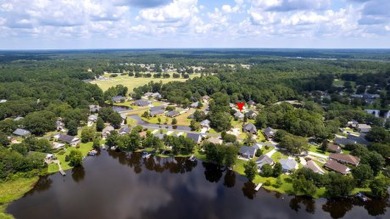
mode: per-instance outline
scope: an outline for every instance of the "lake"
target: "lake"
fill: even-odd
[[[88,157],[84,160],[83,167],[67,171],[67,175],[63,177],[58,173],[40,178],[36,186],[22,198],[10,204],[6,210],[17,218],[25,219],[52,219],[83,219],[87,218],[100,219],[173,219],[177,218],[196,219],[228,219],[232,218],[245,219],[273,218],[277,219],[302,218],[308,219],[337,218],[390,218],[389,207],[389,201],[371,201],[364,204],[357,200],[337,200],[332,201],[324,199],[314,200],[279,194],[261,189],[257,192],[254,191],[255,185],[247,182],[246,178],[229,171],[222,170],[216,166],[199,161],[192,162],[185,158],[151,158],[144,160],[139,153],[126,154],[121,152],[102,151],[97,157]]]

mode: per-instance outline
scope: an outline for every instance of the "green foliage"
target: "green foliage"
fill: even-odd
[[[56,130],[55,124],[56,118],[55,114],[49,111],[38,111],[29,114],[23,119],[23,123],[26,129],[30,131],[32,133],[36,135],[42,135],[47,132]]]
[[[70,154],[68,156],[69,160],[69,164],[72,166],[76,167],[77,166],[81,166],[82,162],[83,156],[81,152],[82,151],[76,150],[71,150]]]
[[[199,131],[201,128],[200,123],[196,122],[195,120],[191,120],[190,124],[189,128],[190,127],[192,131]]]
[[[257,167],[256,163],[252,160],[249,160],[248,162],[244,164],[244,172],[249,181],[253,181],[253,180],[255,177],[257,173]]]
[[[388,196],[387,190],[390,184],[390,182],[388,178],[382,177],[380,177],[375,179],[370,183],[369,187],[371,190],[371,194],[376,197],[379,198],[383,198],[387,196]]]
[[[118,133],[114,130],[115,131],[111,131],[109,135],[107,136],[106,141],[106,145],[110,146],[108,147],[117,146]]]
[[[373,171],[372,171],[370,166],[365,164],[362,164],[357,167],[353,169],[352,170],[352,174],[358,186],[363,187],[367,181],[372,179],[373,177]]]
[[[328,174],[329,180],[329,182],[325,185],[327,193],[329,197],[344,197],[350,195],[355,186],[355,184],[353,178],[336,173],[330,173]]]
[[[224,131],[228,131],[231,127],[231,117],[229,113],[223,112],[218,112],[214,113],[213,111],[210,116],[210,126],[216,130],[216,131],[220,132]]]
[[[260,175],[266,177],[271,177],[273,174],[273,169],[271,165],[269,164],[264,164],[261,169],[261,171]]]
[[[98,117],[96,124],[96,131],[100,132],[104,129],[105,125],[103,119],[100,117]]]
[[[282,173],[282,165],[278,162],[276,162],[273,168],[273,174],[271,174],[275,177],[277,177],[281,175]]]
[[[188,154],[192,153],[195,146],[195,142],[192,140],[183,136],[176,137],[174,136],[165,136],[164,141],[165,145],[172,146],[172,150],[173,154]]]
[[[313,181],[309,180],[308,180],[303,176],[302,175],[297,178],[294,177],[292,181],[292,185],[294,190],[296,194],[300,194],[309,196],[313,196],[316,192],[318,188],[314,185]]]
[[[115,112],[112,108],[107,107],[105,108],[101,108],[99,112],[99,117],[101,117],[105,123],[106,122],[111,123],[112,126],[117,129],[121,127],[120,126],[122,122],[122,118],[119,113]]]
[[[94,129],[90,127],[84,127],[83,129],[82,127],[81,134],[81,142],[84,143],[90,142],[94,140],[95,134],[96,134]]]
[[[72,120],[68,123],[67,122],[68,134],[68,135],[75,136],[78,134],[78,124],[80,123],[76,122],[78,121]]]
[[[140,147],[141,145],[141,138],[138,132],[134,131],[133,130],[130,134],[122,135],[123,136],[118,136],[117,141],[116,139],[119,149],[120,149],[124,151],[133,151]]]
[[[375,127],[377,126],[373,127],[372,128],[368,134],[367,132],[366,139],[373,142],[381,142],[385,143],[390,142],[390,132],[384,128],[382,127]]]
[[[304,151],[307,151],[309,146],[308,143],[307,139],[302,137],[296,136],[290,134],[286,134],[281,140],[279,146],[286,149],[288,151],[293,154],[299,154]]]
[[[100,148],[100,140],[102,140],[98,137],[95,137],[93,141],[93,148],[96,149]]]

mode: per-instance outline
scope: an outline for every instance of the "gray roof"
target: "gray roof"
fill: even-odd
[[[114,96],[113,98],[112,96],[112,101],[117,102],[119,102],[126,99],[125,97],[121,96]]]
[[[280,159],[280,162],[282,166],[282,169],[286,171],[290,171],[296,168],[297,162],[293,159]]]
[[[357,142],[351,139],[346,138],[342,138],[338,137],[334,139],[334,143],[339,145],[343,145],[356,144]]]
[[[190,105],[192,108],[195,108],[199,106],[199,102],[195,102]]]
[[[245,125],[244,126],[243,128],[244,130],[245,131],[253,133],[257,133],[257,129],[254,124],[250,123],[249,123]]]
[[[136,100],[135,103],[135,105],[142,106],[148,106],[150,103],[150,101],[144,100]]]
[[[351,141],[353,141],[357,143],[357,144],[368,145],[369,143],[365,138],[364,136],[360,135],[361,136],[357,136],[350,134],[347,136],[347,140],[348,139]]]
[[[244,116],[244,114],[238,111],[233,115],[238,118],[243,118]]]
[[[248,157],[253,157],[258,149],[258,147],[242,146],[239,150],[239,152],[240,154],[245,156]]]
[[[166,113],[166,116],[170,117],[174,117],[180,114],[178,113],[180,112],[174,111],[170,111]]]
[[[163,106],[153,106],[155,107],[151,107],[150,110],[151,112],[156,111],[160,111],[165,109],[165,107]]]
[[[268,137],[274,136],[275,132],[275,130],[270,127],[268,127],[264,130],[264,134]]]
[[[269,156],[265,155],[261,155],[257,160],[256,163],[258,167],[259,168],[261,169],[263,165],[268,164],[272,165],[274,162]]]
[[[71,141],[73,141],[75,137],[73,136],[68,135],[60,134],[58,139],[59,141],[69,143],[69,144],[73,142]]]
[[[195,143],[199,143],[201,141],[202,137],[203,136],[199,133],[187,133],[187,138],[188,138],[192,139]]]
[[[17,129],[13,132],[14,135],[21,136],[26,136],[31,134],[31,132],[27,130],[19,128]]]
[[[164,114],[165,111],[163,110],[157,110],[155,111],[151,111],[150,114],[152,116]]]
[[[204,120],[199,124],[202,126],[210,126],[210,122],[207,118],[206,120]]]
[[[130,133],[130,129],[131,130],[129,126],[127,125],[125,125],[121,127],[119,131],[120,134],[125,134]]]

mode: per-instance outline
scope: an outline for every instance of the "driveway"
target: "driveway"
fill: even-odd
[[[322,158],[324,159],[328,159],[328,156],[327,156],[323,154],[318,153],[309,151],[308,154],[309,155]]]

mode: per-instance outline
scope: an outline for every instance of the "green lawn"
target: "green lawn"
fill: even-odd
[[[107,80],[95,80],[90,83],[95,84],[96,84],[104,91],[111,87],[121,84],[127,87],[128,87],[129,91],[132,92],[134,88],[139,87],[148,83],[151,81],[155,82],[159,82],[162,81],[162,83],[167,83],[173,81],[179,81],[183,82],[187,80],[182,78],[177,79],[171,77],[166,79],[162,78],[140,78],[130,77],[126,75],[120,75],[116,77],[109,77],[110,74],[105,74],[104,76],[108,78]],[[193,78],[198,76],[201,74],[191,74],[189,78]]]
[[[279,151],[277,151],[271,156],[271,160],[272,159],[276,162],[277,162],[281,159],[289,158],[288,157],[288,156],[284,154]]]
[[[39,178],[38,177],[34,177],[32,178],[19,178],[15,180],[3,182],[0,183],[0,219],[13,218],[11,215],[5,213],[5,210],[8,204],[9,203],[20,198],[31,189],[35,185]]]
[[[330,153],[326,151],[327,152],[323,152],[323,151],[319,149],[320,148],[314,145],[310,144],[309,145],[309,151],[317,153],[323,154],[327,156],[329,156]]]
[[[87,143],[81,143],[79,148],[70,147],[66,148],[66,151],[62,150],[56,153],[55,154],[55,155],[60,162],[63,170],[67,170],[72,168],[69,164],[69,163],[65,161],[65,157],[69,154],[71,150],[78,150],[82,152],[83,156],[87,156],[88,153],[92,148],[93,143],[91,142]],[[54,173],[58,171],[58,165],[56,164],[50,164],[48,167],[48,173]]]

